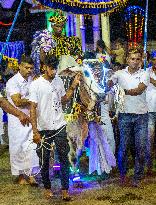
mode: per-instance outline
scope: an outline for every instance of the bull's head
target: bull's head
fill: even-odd
[[[60,61],[58,72],[59,75],[67,75],[72,77],[78,72],[82,72],[83,80],[82,78],[82,83],[87,91],[91,99],[95,102],[101,97],[103,98],[105,95],[105,90],[106,92],[104,81],[105,81],[104,76],[105,74],[104,69],[105,69],[103,65],[98,59],[94,59],[84,60],[82,65],[81,66],[76,62],[74,58],[70,56],[64,55],[65,56],[61,56]]]

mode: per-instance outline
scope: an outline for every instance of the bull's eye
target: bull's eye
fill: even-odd
[[[85,77],[90,77],[90,75],[88,71],[86,70],[84,70],[84,73]]]

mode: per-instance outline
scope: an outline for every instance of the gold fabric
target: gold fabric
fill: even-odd
[[[49,52],[49,55],[55,55],[56,57],[60,57],[61,55],[65,55],[78,56],[82,54],[81,43],[80,39],[79,38],[74,36],[70,37],[67,37],[62,35],[61,37],[57,37],[53,35],[52,34],[52,38],[56,41],[57,45],[54,49],[53,47]]]

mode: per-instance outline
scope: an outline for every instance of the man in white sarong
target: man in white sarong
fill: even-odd
[[[18,118],[10,114],[8,116],[8,127],[9,145],[10,157],[11,169],[12,175],[18,176],[18,183],[24,185],[22,184],[27,184],[29,182],[30,185],[37,185],[36,181],[35,180],[31,175],[32,168],[38,166],[38,158],[36,154],[35,148],[36,148],[35,144],[33,144],[32,139],[32,129],[31,125],[27,126],[23,126]],[[33,65],[31,59],[27,57],[24,56],[20,65],[19,66],[19,72],[15,75],[7,82],[6,87],[7,97],[9,102],[21,111],[27,115],[29,115],[29,99],[28,101],[29,89],[30,84],[32,81],[32,77],[31,77],[33,69]],[[26,175],[29,176],[27,179]]]

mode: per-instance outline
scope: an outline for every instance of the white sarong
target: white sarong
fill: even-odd
[[[18,175],[22,172],[20,171],[29,170],[31,171],[33,167],[35,167],[39,166],[39,161],[36,152],[36,144],[34,144],[32,140],[33,138],[32,128],[31,125],[27,126],[23,126],[20,122],[18,118],[14,116],[9,114],[8,117],[8,127],[9,145],[10,157],[11,169],[12,175]]]

